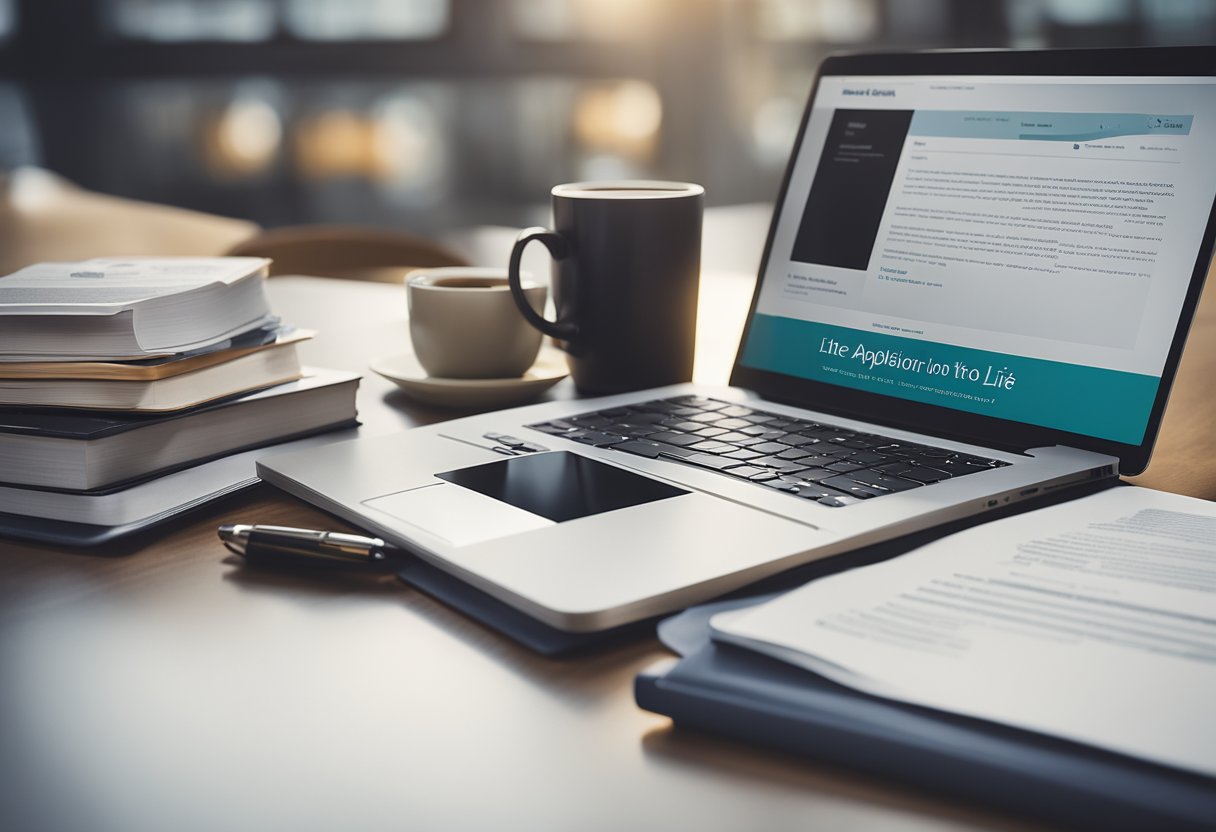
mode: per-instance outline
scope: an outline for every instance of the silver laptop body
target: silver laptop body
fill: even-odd
[[[683,608],[801,564],[1056,490],[1145,468],[1212,249],[1216,167],[1207,152],[1216,120],[1215,49],[1203,48],[1029,53],[924,53],[830,58],[820,69],[779,200],[730,387],[683,385],[592,399],[543,403],[267,458],[257,465],[263,479],[391,541],[507,604],[562,631],[594,632]],[[764,459],[798,461],[798,449],[821,447],[814,483],[776,468],[743,478],[709,460],[659,452],[678,425],[713,424],[719,412],[731,419],[727,452],[765,446]],[[865,480],[850,493],[841,474]]]

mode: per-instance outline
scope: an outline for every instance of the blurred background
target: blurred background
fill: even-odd
[[[0,171],[23,165],[43,166],[89,189],[248,219],[267,227],[312,222],[353,222],[427,232],[479,224],[521,225],[544,220],[548,188],[559,181],[652,176],[702,182],[711,206],[773,200],[817,62],[837,50],[989,46],[1050,47],[1211,43],[1216,41],[1216,0],[0,0]]]

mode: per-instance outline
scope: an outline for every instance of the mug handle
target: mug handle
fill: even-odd
[[[574,321],[549,321],[534,310],[525,295],[520,280],[520,268],[523,251],[531,241],[538,240],[543,243],[554,260],[561,260],[570,255],[570,246],[566,239],[557,232],[541,227],[530,227],[520,232],[514,244],[510,257],[508,272],[508,283],[514,302],[525,319],[535,328],[557,340],[568,341],[577,337],[579,333],[579,326]]]

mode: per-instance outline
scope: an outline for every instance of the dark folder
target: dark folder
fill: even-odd
[[[656,619],[649,619],[602,631],[579,633],[563,631],[537,620],[461,580],[417,558],[411,558],[397,575],[402,581],[454,608],[483,625],[542,655],[555,658],[566,658],[613,647],[629,641],[644,638],[653,632]],[[944,535],[990,520],[1086,495],[1116,485],[1108,480],[1005,506],[982,515],[959,519],[932,529],[924,530],[869,546],[825,560],[815,561],[779,574],[737,592],[732,597],[750,597],[762,592],[791,589],[818,577],[888,559]],[[665,621],[666,632],[671,632],[671,626]]]
[[[708,623],[714,613],[766,601],[771,595],[704,605],[662,622],[659,637],[682,658],[665,660],[636,677],[635,700],[644,709],[671,717],[678,727],[699,730],[770,747],[993,808],[1075,828],[1132,829],[1213,829],[1216,825],[1216,780],[1036,733],[863,694],[805,670],[744,649],[710,641]],[[1169,706],[1169,702],[1144,702],[1146,710]]]

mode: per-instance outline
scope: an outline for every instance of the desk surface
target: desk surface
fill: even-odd
[[[852,774],[686,732],[633,705],[632,677],[665,653],[653,638],[579,660],[556,662],[537,657],[389,577],[345,577],[326,582],[285,575],[250,574],[228,561],[213,532],[220,522],[264,522],[308,526],[333,525],[326,516],[265,486],[203,510],[184,523],[96,554],[0,542],[0,827],[8,829],[173,830],[360,829],[881,829],[1022,828],[1018,822]],[[271,282],[272,303],[287,320],[322,331],[303,351],[309,362],[362,372],[371,357],[405,347],[404,294],[398,287],[285,277]],[[1209,498],[1216,497],[1216,443],[1208,432],[1216,384],[1216,293],[1210,293],[1189,347],[1153,465],[1141,483]],[[723,382],[752,283],[745,276],[715,275],[705,282],[697,371],[699,381]],[[412,405],[388,382],[368,373],[358,403],[368,432],[381,433],[453,415]],[[568,380],[549,395],[573,396]]]

